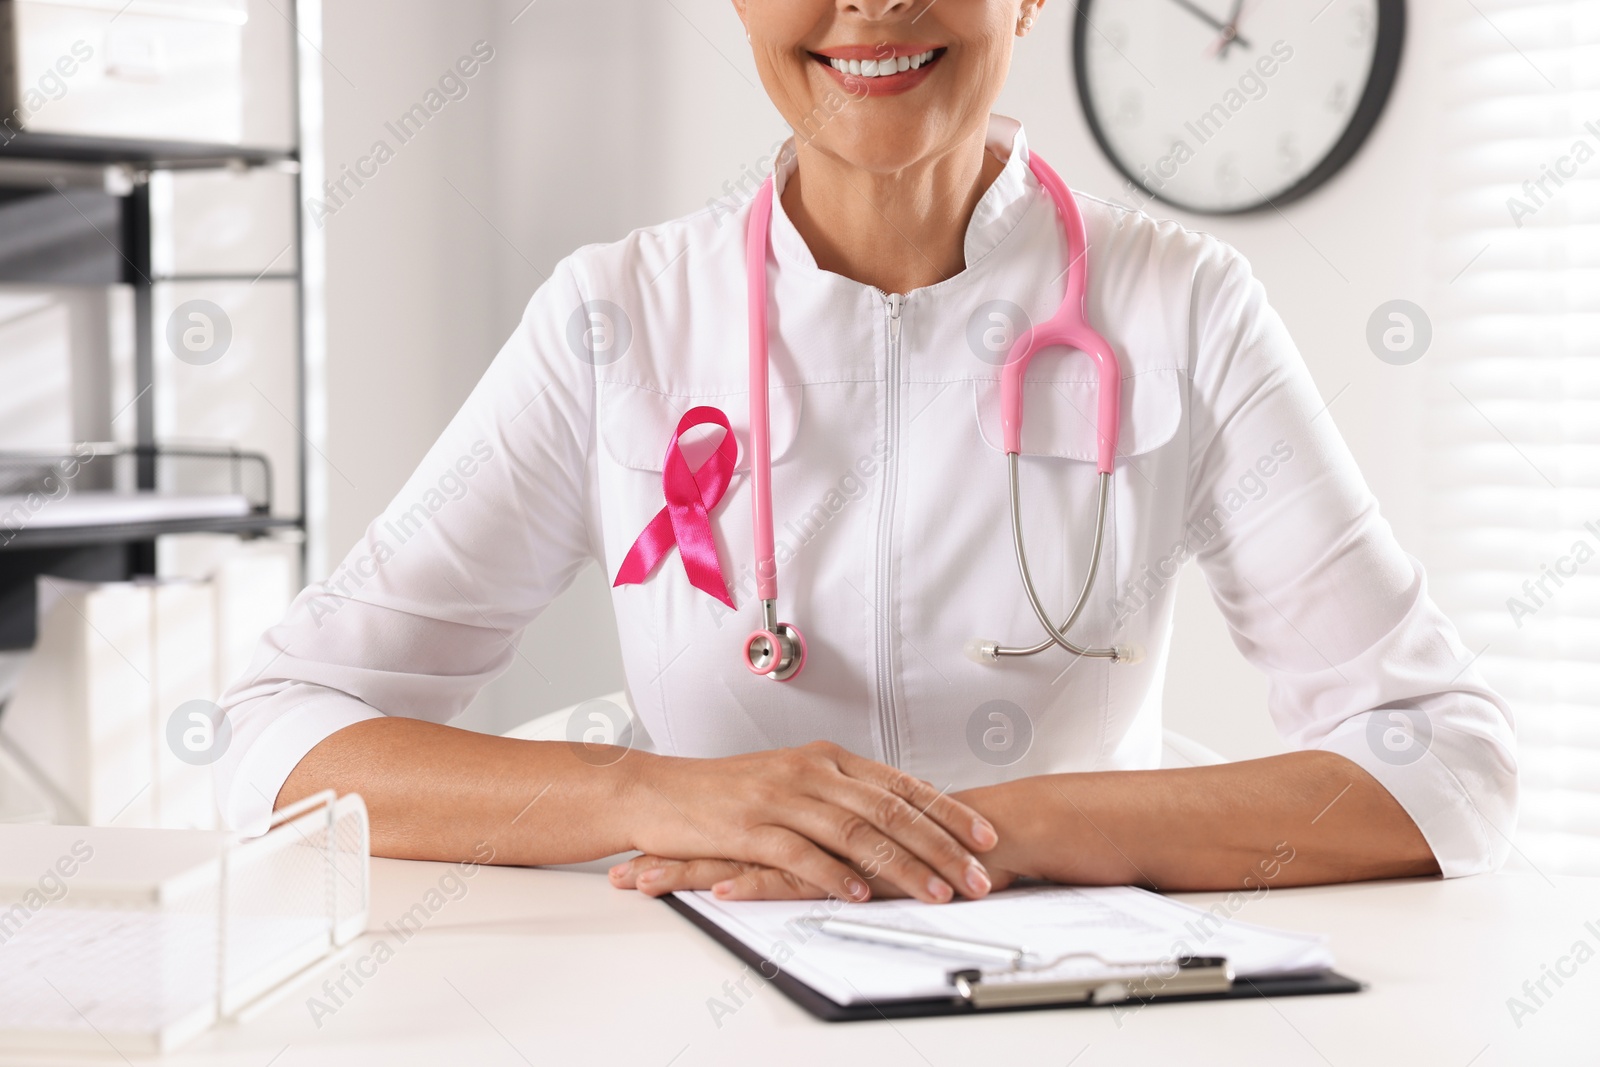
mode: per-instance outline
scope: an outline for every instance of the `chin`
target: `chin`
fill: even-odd
[[[937,144],[933,138],[919,138],[907,137],[903,128],[876,135],[870,130],[864,130],[846,139],[840,139],[830,142],[820,138],[816,143],[817,147],[856,168],[871,173],[890,174],[903,170],[937,151]]]

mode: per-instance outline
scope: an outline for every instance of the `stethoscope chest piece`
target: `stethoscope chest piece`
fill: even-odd
[[[806,643],[798,629],[787,623],[776,623],[769,629],[756,630],[745,640],[744,653],[747,666],[753,673],[766,676],[778,681],[787,681],[796,676],[804,667],[806,658]]]

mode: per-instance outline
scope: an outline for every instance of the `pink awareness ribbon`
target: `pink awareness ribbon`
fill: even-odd
[[[728,488],[737,458],[737,444],[726,414],[713,406],[698,406],[683,414],[668,446],[663,466],[662,481],[665,504],[642,531],[621,563],[613,585],[641,584],[674,545],[678,547],[690,585],[735,608],[720,564],[708,512],[719,503]],[[685,431],[703,424],[721,425],[725,432],[714,453],[692,473],[678,443]]]

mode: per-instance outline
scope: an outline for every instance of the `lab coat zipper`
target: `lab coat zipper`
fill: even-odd
[[[901,313],[905,297],[901,294],[887,294],[885,298],[888,312],[888,343],[885,386],[885,447],[883,489],[879,517],[875,618],[879,730],[883,760],[891,766],[899,766],[900,760],[894,691],[891,639],[892,633],[892,538],[898,470],[900,398]]]

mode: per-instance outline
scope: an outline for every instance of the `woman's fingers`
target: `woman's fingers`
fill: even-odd
[[[831,896],[818,888],[805,883],[785,871],[756,866],[747,866],[737,877],[711,884],[710,889],[719,899],[734,900],[824,899]],[[894,899],[906,896],[893,885],[873,884],[874,899]],[[995,875],[995,890],[1008,888],[1015,880],[1016,876],[1010,872],[998,871]]]
[[[673,859],[650,855],[639,856],[609,869],[610,880],[618,888],[633,888],[653,896],[681,890],[705,890],[724,882],[746,883],[759,876],[734,899],[762,899],[762,888],[779,885],[775,878],[788,880],[791,887],[784,898],[791,899],[814,890],[818,896],[834,895],[849,901],[866,901],[872,895],[865,881],[852,869],[795,832],[770,826],[758,834],[754,843],[756,852],[766,858],[754,863],[719,859]]]
[[[612,883],[620,888],[633,888],[654,898],[677,891],[708,890],[718,883],[745,881],[765,886],[766,878],[758,883],[754,881],[755,874],[769,869],[722,859],[702,859],[680,860],[649,856],[642,856],[611,869]]]
[[[655,898],[676,891],[711,891],[721,900],[783,900],[828,898],[829,894],[786,871],[759,865],[718,859],[681,860],[654,856],[640,856],[610,869],[610,880],[616,888],[635,889]],[[874,887],[874,899],[891,899],[905,895],[892,885],[879,884]],[[996,871],[994,890],[1005,889],[1015,881],[1015,875],[1007,871]]]
[[[818,840],[874,878],[882,875],[917,899],[937,903],[947,902],[956,894],[976,898],[987,894],[991,881],[982,863],[948,831],[898,795],[879,786],[847,776],[839,780],[831,797],[833,833],[844,840]]]
[[[853,778],[869,783],[897,796],[921,815],[942,827],[965,847],[976,852],[986,852],[996,845],[998,837],[991,823],[972,808],[907,772],[856,755],[840,747],[835,758],[841,771]]]
[[[985,896],[993,880],[975,854],[992,848],[997,839],[991,825],[971,808],[905,772],[850,754],[835,743],[815,742],[799,748],[708,760],[655,759],[642,764],[640,778],[652,802],[632,843],[650,855],[690,858],[708,851],[730,863],[777,869],[802,885],[845,900],[869,900],[876,886],[931,903]],[[711,872],[703,868],[655,875],[640,884],[641,868],[630,868],[618,875],[639,888],[703,881]]]
[[[719,900],[778,900],[823,899],[830,895],[817,887],[801,880],[788,872],[771,868],[758,867],[743,873],[741,877],[714,883],[710,889]]]
[[[828,894],[789,872],[763,866],[719,859],[678,860],[649,856],[641,856],[611,869],[611,881],[620,888],[632,888],[653,897],[679,891],[711,891],[722,900],[781,900],[825,898]]]
[[[608,870],[608,877],[615,887],[627,889],[637,889],[640,876],[657,869],[678,865],[691,861],[653,855],[644,854],[615,865]],[[729,867],[737,866],[730,862]]]
[[[830,804],[812,800],[800,801],[793,805],[785,823],[861,871],[876,897],[881,886],[893,885],[906,895],[928,903],[947,903],[957,895],[951,884],[918,856],[899,834],[888,833],[853,811],[853,800],[840,795]],[[950,851],[961,857],[948,865],[959,871],[972,859],[959,845],[947,837],[943,848],[924,848],[925,854]],[[841,784],[841,794],[854,787],[872,791],[860,783]]]
[[[969,842],[980,851],[991,848],[997,840],[991,825],[971,808],[905,772],[854,755],[836,745],[817,746],[838,767],[841,777],[819,798],[844,810],[830,838],[815,838],[875,876],[880,872],[910,895],[927,902],[944,903],[958,893],[975,899],[984,896],[992,886],[988,873],[969,848]],[[868,826],[877,830],[878,840],[863,840],[874,836]]]
[[[829,898],[830,894],[786,871],[761,865],[718,859],[680,859],[643,855],[612,867],[609,872],[611,882],[616,888],[635,889],[655,898],[675,891],[711,891],[721,900],[788,900]],[[879,885],[873,896],[879,900],[906,896],[892,885]]]
[[[871,898],[872,894],[868,884],[849,866],[822,849],[808,837],[789,829],[773,826],[758,831],[754,840],[754,859],[759,865],[774,868],[791,874],[802,882],[818,887],[825,893],[848,901],[863,902]]]

